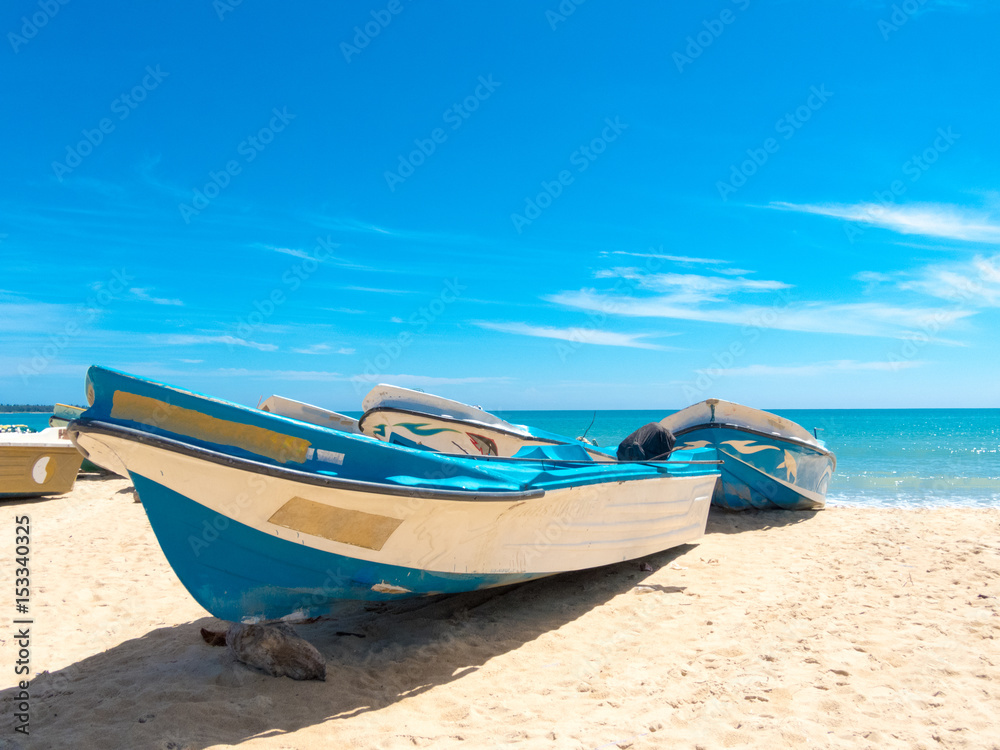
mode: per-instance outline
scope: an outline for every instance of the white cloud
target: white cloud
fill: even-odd
[[[771,208],[819,215],[881,227],[903,234],[939,237],[964,241],[1000,244],[1000,220],[996,217],[962,207],[941,204],[883,205],[876,203],[840,204],[795,204],[783,202],[770,203]]]
[[[757,328],[818,333],[893,337],[902,335],[906,329],[921,329],[938,330],[973,314],[968,310],[927,307],[910,307],[874,302],[841,303],[819,302],[799,302],[791,297],[779,297],[770,305],[737,304],[726,300],[712,300],[694,295],[663,295],[651,297],[641,297],[584,289],[548,295],[544,299],[559,305],[583,310],[634,317],[665,318]]]
[[[252,378],[259,378],[277,381],[283,381],[344,382],[351,378],[340,373],[325,371],[262,370],[252,370],[244,368],[220,368],[214,371],[204,374],[229,377]]]
[[[390,374],[378,373],[373,375],[359,374],[351,378],[376,383],[390,383],[405,387],[432,387],[446,385],[463,385],[511,382],[512,378],[506,376],[492,377],[441,377],[406,374]]]
[[[619,279],[618,283],[602,289],[586,288],[545,295],[544,300],[558,305],[608,315],[672,319],[799,332],[892,337],[903,337],[915,330],[937,332],[975,314],[977,306],[1000,305],[1000,254],[991,258],[978,257],[970,263],[920,269],[915,272],[880,273],[862,270],[852,278],[867,285],[867,289],[858,289],[858,300],[805,300],[790,284],[777,280],[745,278],[746,270],[737,276],[720,274],[723,269],[711,269],[711,273],[656,273],[633,267],[598,270],[594,275],[599,279]],[[883,299],[865,299],[863,292],[871,292],[875,284],[892,284],[888,291],[915,291],[949,301],[967,300],[968,304],[946,307]],[[771,298],[756,302],[763,293],[769,293]],[[936,337],[935,342],[957,344]],[[971,299],[970,288],[975,291],[975,302]]]
[[[304,348],[293,348],[294,353],[309,354],[320,354],[329,353],[331,349],[330,344],[314,344]]]
[[[299,249],[276,247],[269,247],[268,249],[278,253],[283,254],[302,259],[310,259],[313,257],[307,252]]]
[[[311,260],[318,263],[328,263],[343,268],[376,272],[382,271],[387,272],[395,272],[394,268],[383,268],[364,265],[351,262],[330,254],[329,250],[341,247],[341,243],[336,242],[328,235],[326,239],[318,238],[318,243],[315,249],[311,252],[297,248],[283,247],[260,244],[253,245],[254,247],[304,260]]]
[[[329,344],[321,343],[302,348],[294,348],[292,351],[296,353],[313,355],[314,354],[336,354],[347,355],[355,353],[355,349],[347,347],[340,347],[335,349]]]
[[[652,334],[625,334],[580,327],[560,328],[513,322],[507,323],[484,321],[471,321],[473,325],[486,329],[512,334],[561,340],[584,344],[591,344],[655,350],[666,350],[666,347],[641,341]]]
[[[326,371],[269,370],[254,370],[243,368],[221,368],[204,374],[217,376],[262,379],[273,381],[349,382],[354,381],[377,383],[390,383],[406,387],[430,387],[446,385],[459,385],[508,382],[513,379],[506,377],[439,377],[407,374],[367,373],[352,375]]]
[[[884,283],[893,281],[897,278],[891,275],[877,272],[863,271],[855,274],[852,278],[855,280],[871,284]]]
[[[150,295],[151,288],[138,288],[134,287],[129,290],[133,298],[143,301],[147,301],[157,305],[180,306],[184,305],[183,301],[179,299],[158,298]]]
[[[780,281],[747,279],[740,277],[669,273],[645,273],[639,268],[614,268],[595,272],[595,278],[621,278],[634,281],[639,288],[671,295],[675,302],[687,304],[698,302],[714,301],[738,292],[749,292],[754,293],[779,290],[791,288],[791,285]]]
[[[976,256],[970,261],[964,263],[936,264],[924,268],[916,278],[899,282],[899,288],[906,290],[910,290],[971,307],[1000,307],[1000,254],[990,257]]]
[[[812,364],[787,366],[758,364],[741,367],[704,370],[698,370],[699,374],[747,376],[815,376],[835,372],[860,371],[894,371],[916,367],[927,364],[921,360],[899,361],[872,361],[864,362],[852,360],[837,360]]]
[[[385,288],[381,288],[357,286],[343,286],[344,290],[365,292],[383,294],[416,294],[418,290],[405,290]]]
[[[728,276],[743,276],[754,272],[746,269],[728,267],[730,261],[722,259],[666,254],[661,245],[659,248],[651,247],[648,252],[616,251],[604,251],[599,254],[603,257],[614,255],[659,260],[680,265],[709,266],[704,270]],[[646,266],[649,271],[659,270],[661,264],[657,264],[657,268],[652,268],[653,264],[647,261]],[[615,272],[602,272],[613,276]]]
[[[729,262],[725,260],[719,259],[672,255],[662,253],[662,246],[659,252],[648,252],[644,253],[625,251],[613,251],[609,254],[645,258],[650,258],[664,260],[677,263],[694,264],[725,265]]]
[[[242,339],[229,335],[203,335],[181,334],[153,334],[149,337],[158,345],[175,346],[181,346],[211,344],[223,344],[251,348],[261,351],[275,351],[279,348],[275,345],[259,343]]]
[[[99,314],[100,308],[87,309],[61,304],[27,301],[18,298],[12,301],[0,300],[0,331],[14,334],[43,333],[64,333],[70,325],[84,326]]]
[[[367,312],[359,309],[349,308],[340,307],[338,308],[319,308],[324,311],[345,314],[364,314]]]

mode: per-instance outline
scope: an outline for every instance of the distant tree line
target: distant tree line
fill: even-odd
[[[20,404],[0,404],[0,413],[22,412],[43,413],[52,413],[54,409],[54,405]]]

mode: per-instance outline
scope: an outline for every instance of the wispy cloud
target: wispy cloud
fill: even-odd
[[[355,352],[355,348],[343,347],[334,348],[331,344],[320,343],[301,348],[294,348],[292,351],[296,353],[313,355],[322,354],[334,354],[349,355]]]
[[[267,249],[271,250],[277,253],[283,254],[302,259],[309,259],[313,257],[306,251],[298,249],[283,247],[268,247]]]
[[[964,307],[944,308],[936,306],[895,304],[881,300],[872,302],[861,297],[858,301],[804,301],[789,283],[773,280],[703,274],[653,273],[635,268],[615,268],[596,272],[595,276],[600,279],[619,278],[629,282],[624,290],[620,282],[609,289],[586,288],[547,295],[542,299],[558,305],[602,314],[632,317],[664,318],[802,332],[873,336],[900,337],[915,329],[939,330],[973,314],[974,310]],[[868,274],[857,278],[870,285],[896,276]],[[756,301],[765,292],[773,296],[763,303]]]
[[[924,0],[921,7],[911,10],[907,10],[907,14],[916,17],[937,10],[964,12],[987,11],[991,9],[992,0]],[[861,0],[861,6],[866,9],[877,10],[891,9],[896,4],[891,0]]]
[[[894,281],[899,277],[879,272],[863,271],[857,273],[851,277],[855,280],[870,284],[886,283]]]
[[[903,234],[938,237],[964,241],[1000,244],[1000,220],[995,216],[981,212],[975,212],[963,207],[941,204],[883,205],[876,203],[838,204],[797,204],[782,202],[774,202],[769,205],[775,209],[813,214],[881,227]]]
[[[260,351],[276,351],[278,346],[270,344],[264,344],[243,339],[228,335],[165,334],[151,334],[150,338],[156,345],[171,346],[182,346],[216,344],[222,344],[250,348]]]
[[[324,240],[320,238],[320,242],[312,252],[297,248],[267,245],[256,245],[262,249],[304,260],[309,260],[319,263],[327,263],[344,269],[367,271],[384,271],[384,269],[356,263],[331,254],[329,249],[340,247],[340,243],[334,242],[329,236]]]
[[[383,288],[356,286],[345,286],[341,289],[352,291],[383,294],[413,294],[417,293],[417,290],[407,290]]]
[[[556,304],[583,310],[635,317],[666,318],[801,332],[892,337],[902,335],[908,329],[946,326],[971,315],[971,311],[921,307],[907,307],[868,302],[845,304],[817,302],[778,302],[773,305],[726,304],[707,308],[681,303],[670,297],[639,298],[585,290],[548,295],[545,299]]]
[[[389,383],[406,387],[430,387],[448,385],[461,385],[508,382],[513,379],[509,377],[442,377],[407,374],[388,374],[384,373],[347,375],[342,373],[325,371],[269,370],[257,370],[242,368],[221,368],[204,374],[219,376],[264,379],[275,382],[285,381],[336,382],[360,381],[374,383]]]
[[[682,266],[709,266],[706,270],[723,275],[741,276],[754,272],[746,269],[729,267],[730,261],[722,259],[666,254],[662,247],[652,248],[647,252],[617,251],[605,251],[599,254],[603,257],[615,255],[642,258],[650,260],[659,260]]]
[[[327,312],[332,312],[336,313],[353,315],[362,314],[366,314],[366,311],[358,309],[341,307],[335,308],[318,308],[321,310]]]
[[[962,263],[936,264],[924,268],[916,278],[899,281],[898,285],[901,289],[917,291],[921,293],[971,307],[1000,307],[1000,254],[989,257],[977,256],[970,261]]]
[[[12,337],[30,337],[40,333],[65,336],[74,341],[83,339],[92,340],[94,336],[114,335],[101,328],[100,323],[108,311],[120,298],[113,298],[106,304],[102,304],[92,297],[77,304],[54,303],[34,301],[19,294],[0,293],[0,331],[9,335],[0,345],[0,356],[6,355],[4,344],[9,344]],[[99,291],[104,288],[98,283],[93,287]]]
[[[156,173],[162,160],[162,154],[151,155],[147,154],[136,162],[134,166],[135,171],[141,181],[147,186],[175,199],[190,200],[191,196],[191,190],[185,186],[169,183],[161,179]]]
[[[178,306],[184,306],[183,300],[178,299],[154,297],[150,295],[151,288],[138,288],[134,287],[129,290],[132,297],[139,300],[150,302],[157,305]]]
[[[244,368],[220,368],[205,374],[218,376],[260,379],[266,379],[270,381],[301,381],[324,382],[343,382],[348,381],[350,377],[341,373],[326,371],[310,371],[276,370],[268,369],[256,370]]]
[[[600,253],[603,255],[617,255],[644,258],[648,258],[664,260],[670,262],[686,264],[698,264],[719,265],[728,264],[729,261],[721,259],[693,257],[664,254],[661,247],[658,252],[653,252],[653,248],[648,252],[615,251]]]
[[[92,194],[96,193],[108,198],[118,199],[127,194],[126,186],[116,182],[85,176],[78,174],[72,174],[61,178],[50,177],[53,183],[65,188],[71,188]]]
[[[578,343],[655,350],[666,350],[666,347],[646,342],[641,339],[650,338],[652,334],[626,334],[579,327],[558,328],[554,327],[531,325],[526,323],[514,322],[471,321],[472,324],[485,329],[525,336],[554,339]]]
[[[739,292],[749,292],[753,293],[775,291],[792,288],[790,284],[773,280],[748,279],[741,276],[711,276],[696,274],[658,273],[648,273],[636,268],[618,268],[597,271],[594,278],[621,278],[634,282],[638,288],[669,294],[677,301],[702,302],[715,301]]]
[[[513,378],[506,376],[484,377],[441,377],[406,374],[380,374],[374,375],[360,374],[351,378],[376,383],[390,383],[405,387],[431,387],[451,385],[471,385],[493,383],[501,383],[512,382]]]
[[[893,371],[921,366],[927,363],[919,360],[901,361],[872,361],[836,360],[802,365],[772,365],[756,364],[737,368],[711,369],[712,376],[724,375],[737,376],[796,376],[809,377],[836,372],[861,371]],[[707,370],[698,370],[700,374],[707,373]]]
[[[387,227],[346,217],[337,217],[314,214],[310,214],[305,217],[319,227],[340,232],[365,235],[392,240],[433,244],[456,244],[465,247],[488,244],[487,240],[468,235],[447,231],[425,231]]]
[[[671,297],[638,298],[585,289],[548,295],[545,299],[556,304],[583,310],[635,317],[666,318],[749,327],[815,333],[896,337],[913,328],[941,328],[971,315],[973,311],[924,307],[908,307],[872,302],[846,303],[776,301],[774,305],[727,304],[704,307],[679,302]]]

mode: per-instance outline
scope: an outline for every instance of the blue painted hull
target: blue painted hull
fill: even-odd
[[[212,510],[148,478],[134,473],[130,474],[160,546],[179,579],[201,606],[220,619],[238,621],[248,616],[276,619],[292,613],[314,616],[328,615],[347,602],[399,600],[400,593],[376,593],[371,587],[380,583],[408,590],[410,596],[465,592],[544,577],[540,574],[470,575],[439,573],[372,562],[331,553],[261,532]]]
[[[812,447],[801,441],[785,439],[722,424],[710,424],[684,431],[677,436],[677,448],[688,446],[714,447],[722,461],[721,480],[713,497],[713,505],[735,511],[750,509],[816,510],[825,507],[825,497],[835,464],[834,456],[827,451]]]

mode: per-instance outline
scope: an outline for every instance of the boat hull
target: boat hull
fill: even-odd
[[[729,425],[709,424],[689,429],[677,435],[677,449],[714,447],[722,463],[720,480],[712,504],[729,510],[763,509],[814,510],[824,508],[826,492],[836,463],[832,454],[799,441],[786,439]]]
[[[72,489],[83,457],[67,440],[67,445],[32,445],[28,443],[17,445],[0,445],[0,498],[27,497],[68,493]]]
[[[254,463],[220,455],[212,460],[119,437],[82,431],[74,438],[88,452],[99,442],[120,457],[127,466],[155,534],[172,568],[193,597],[213,615],[228,620],[330,615],[344,601],[376,601],[477,590],[633,559],[697,540],[704,532],[717,474],[673,476],[570,487],[539,492],[458,496],[415,490],[390,496],[335,486],[303,484],[276,473],[260,473]]]

